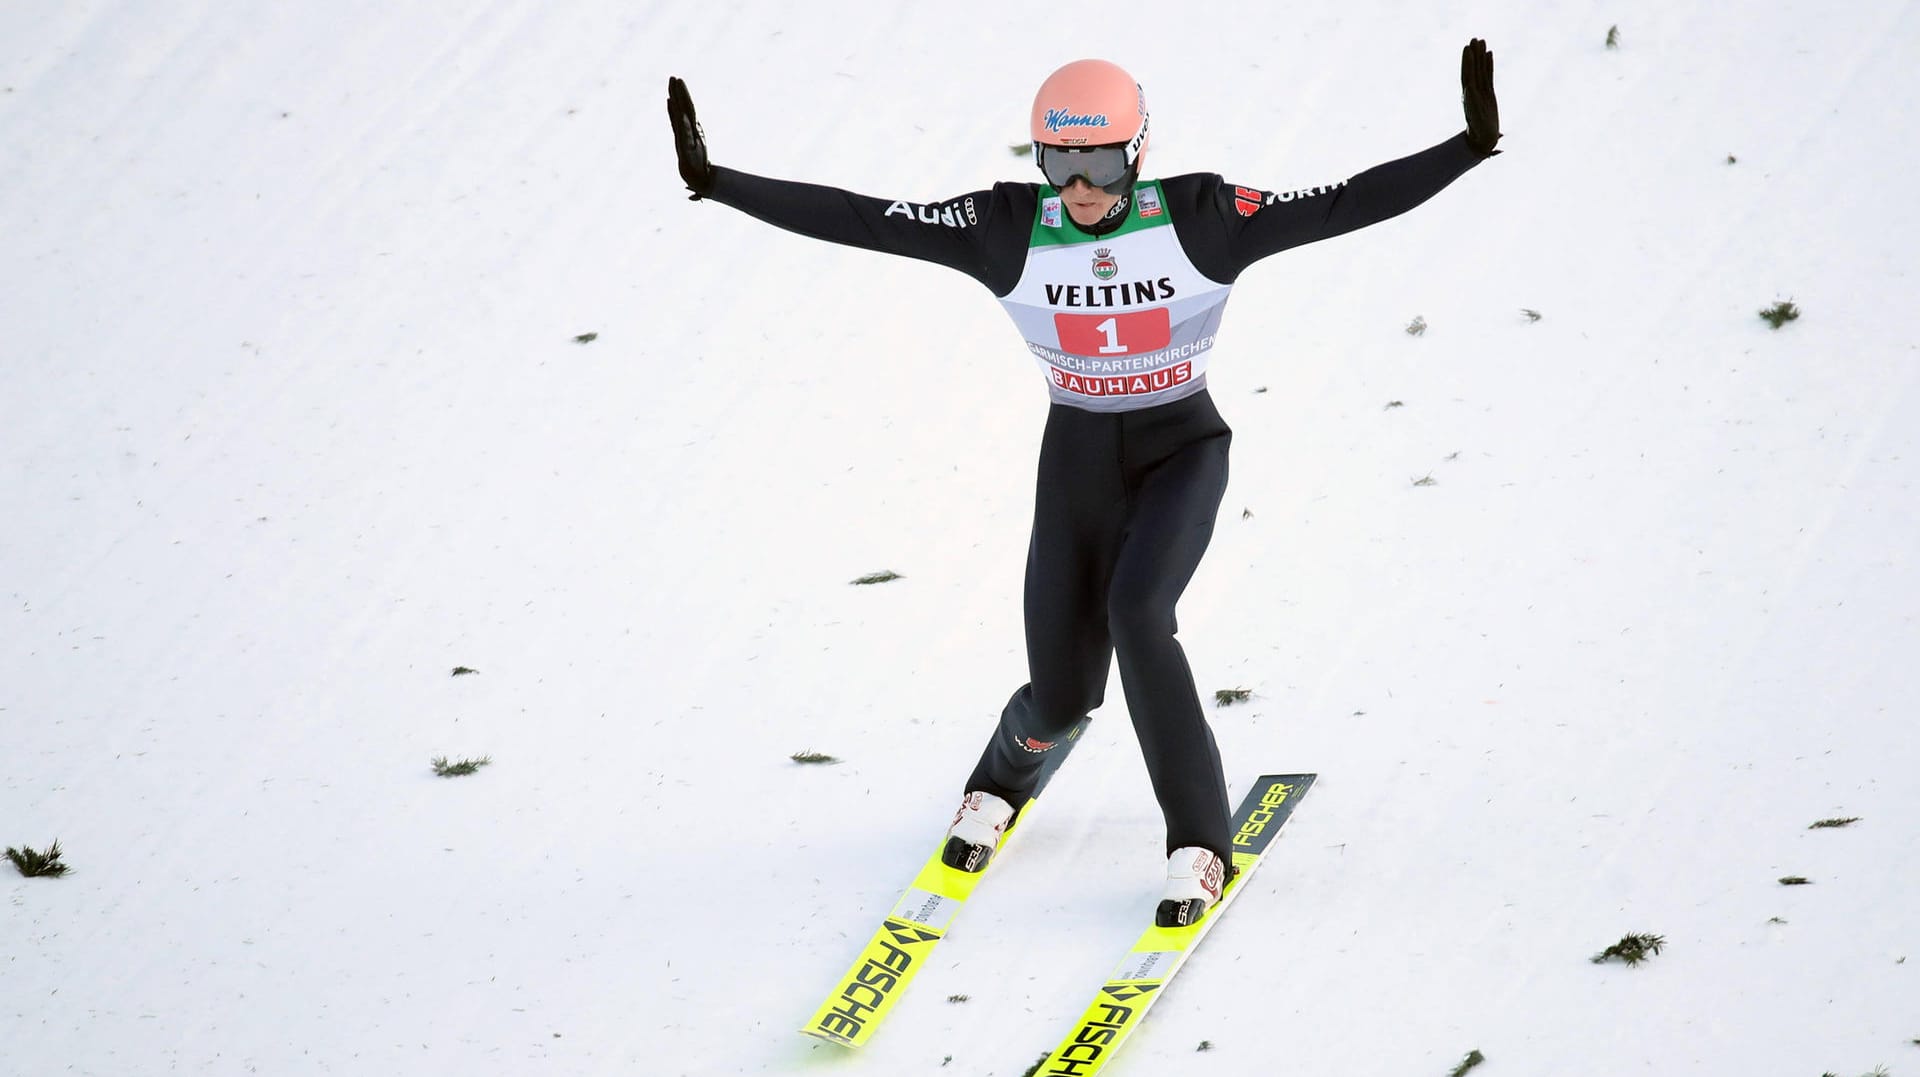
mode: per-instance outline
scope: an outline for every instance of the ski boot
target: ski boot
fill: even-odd
[[[1155,924],[1160,927],[1183,927],[1198,923],[1221,898],[1227,876],[1226,865],[1216,853],[1202,847],[1182,847],[1169,855],[1167,885],[1156,911]]]
[[[970,873],[976,873],[984,870],[1014,814],[1012,806],[998,795],[982,791],[974,791],[966,794],[949,830],[941,858],[947,866]]]

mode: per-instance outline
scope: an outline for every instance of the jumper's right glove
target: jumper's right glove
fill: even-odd
[[[714,181],[714,171],[708,159],[704,136],[695,114],[695,109],[684,81],[677,77],[668,77],[667,110],[675,139],[679,171],[687,187],[692,193],[691,200],[697,200],[711,193]]]
[[[1467,124],[1467,139],[1474,149],[1487,156],[1500,152],[1494,148],[1500,138],[1498,108],[1493,85],[1493,56],[1482,39],[1474,38],[1462,50],[1461,71],[1463,103]]]

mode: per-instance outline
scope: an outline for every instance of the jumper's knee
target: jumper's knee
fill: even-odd
[[[1109,630],[1116,649],[1125,653],[1139,653],[1150,650],[1172,639],[1178,629],[1172,608],[1150,596],[1117,590],[1110,596],[1109,615]]]
[[[1035,752],[1044,751],[1063,737],[1085,716],[1100,705],[1100,698],[1089,700],[1065,693],[1052,693],[1036,689],[1030,684],[1017,690],[1004,712],[1003,724],[1014,738],[1026,750]]]

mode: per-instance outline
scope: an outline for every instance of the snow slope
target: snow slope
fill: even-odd
[[[680,191],[661,107],[665,75],[688,78],[718,162],[925,202],[1030,173],[1012,154],[1036,80],[1067,58],[1110,55],[1143,79],[1155,111],[1154,172],[1212,171],[1275,190],[1325,183],[1457,132],[1457,48],[1477,34],[1496,50],[1506,152],[1405,218],[1271,260],[1242,278],[1213,370],[1213,393],[1236,432],[1235,474],[1213,550],[1182,605],[1183,637],[1202,687],[1253,690],[1215,721],[1235,787],[1270,769],[1322,774],[1239,911],[1222,924],[1109,1072],[1442,1074],[1477,1047],[1487,1075],[1920,1073],[1920,866],[1916,646],[1916,279],[1920,3],[1367,4],[1200,12],[1121,2],[1092,13],[744,3],[239,4],[94,0],[0,8],[0,845],[64,848],[67,878],[0,877],[0,1069],[32,1074],[1020,1074],[1064,1033],[1158,894],[1161,838],[1117,686],[1054,794],[873,1046],[855,1056],[793,1034],[934,841],[998,707],[1025,676],[1017,602],[1043,389],[996,305],[957,274],[789,237]],[[1586,960],[1629,930],[1664,934],[1666,951],[1638,969]],[[475,777],[434,778],[436,755],[492,757]],[[1791,296],[1806,316],[1774,332],[1754,312]]]

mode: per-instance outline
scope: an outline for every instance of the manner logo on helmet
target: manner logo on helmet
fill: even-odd
[[[1096,249],[1093,253],[1092,272],[1095,277],[1102,281],[1112,280],[1118,273],[1118,266],[1110,248],[1102,247]]]
[[[1048,131],[1058,133],[1062,127],[1106,127],[1111,125],[1106,114],[1078,114],[1062,108],[1049,108],[1044,115],[1044,123]]]
[[[1235,190],[1235,209],[1241,217],[1252,217],[1262,206],[1265,195],[1260,191],[1236,185]]]

